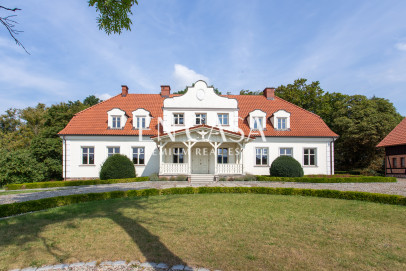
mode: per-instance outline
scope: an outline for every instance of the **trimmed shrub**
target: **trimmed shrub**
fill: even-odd
[[[159,177],[157,173],[153,173],[149,176],[149,180],[152,181],[159,181]]]
[[[257,176],[257,181],[276,182],[292,182],[315,183],[363,183],[386,182],[396,182],[396,177],[390,177],[368,176],[362,176],[340,177],[283,177],[277,177],[261,176]]]
[[[288,156],[280,156],[272,162],[272,164],[270,168],[270,174],[271,176],[280,177],[302,177],[304,174],[303,169],[299,162],[292,157]]]
[[[137,177],[135,178],[121,179],[99,180],[101,179],[92,180],[70,181],[59,181],[41,182],[31,183],[15,184],[11,184],[4,186],[9,190],[27,189],[44,188],[62,187],[75,186],[89,185],[108,184],[121,183],[140,182],[149,181],[149,177]]]
[[[220,193],[243,193],[262,194],[306,196],[365,201],[385,204],[402,205],[406,206],[406,197],[395,195],[370,193],[364,192],[329,190],[307,189],[285,188],[257,187],[186,187],[184,188],[172,188],[159,190],[157,189],[132,190],[126,191],[117,191],[98,193],[80,194],[50,198],[46,198],[37,200],[8,204],[0,205],[0,217],[5,217],[29,212],[43,210],[51,208],[73,204],[83,202],[112,199],[115,198],[152,196],[178,194],[197,194]]]
[[[136,176],[135,168],[133,163],[127,156],[119,154],[114,154],[106,159],[101,168],[100,173],[100,179],[103,180],[112,179],[135,178]]]

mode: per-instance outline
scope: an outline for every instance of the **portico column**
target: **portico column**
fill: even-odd
[[[188,148],[188,174],[190,175],[192,170],[190,169],[192,169],[191,166],[191,157],[192,155],[191,142],[188,142],[187,146]]]

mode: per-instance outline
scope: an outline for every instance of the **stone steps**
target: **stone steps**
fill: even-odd
[[[192,174],[191,177],[191,183],[213,183],[214,181],[214,175],[212,174]]]

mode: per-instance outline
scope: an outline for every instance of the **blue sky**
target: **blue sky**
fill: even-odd
[[[400,113],[406,116],[406,1],[272,1],[206,0],[202,1],[170,0],[139,0],[139,5],[133,7],[132,30],[121,35],[108,35],[98,29],[95,9],[87,5],[87,0],[39,0],[35,1],[5,0],[1,5],[22,8],[15,20],[19,21],[18,29],[25,31],[18,36],[31,55],[27,54],[13,42],[4,28],[0,28],[0,113],[10,107],[22,108],[35,105],[39,102],[50,104],[83,98],[94,94],[104,99],[120,93],[122,84],[128,85],[131,93],[159,93],[160,85],[169,84],[173,91],[179,90],[199,79],[204,79],[224,93],[228,92],[237,93],[242,89],[261,90],[265,87],[291,83],[298,78],[306,78],[310,81],[319,81],[324,91],[383,97],[393,102]],[[0,11],[0,16],[4,16],[6,12]]]

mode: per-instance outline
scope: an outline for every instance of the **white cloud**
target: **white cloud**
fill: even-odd
[[[0,65],[0,82],[11,85],[16,88],[17,87],[27,87],[32,89],[36,89],[57,95],[61,95],[63,90],[67,88],[67,83],[61,80],[53,78],[48,75],[44,75],[40,73],[36,73],[33,68],[28,67],[26,61],[17,61],[16,59],[4,58]]]
[[[193,70],[185,66],[179,64],[175,64],[174,67],[174,72],[173,74],[175,82],[175,87],[182,89],[186,87],[186,86],[190,86],[194,83],[199,80],[203,80],[207,83],[209,82],[209,78],[201,74],[199,74]]]
[[[406,51],[406,42],[399,42],[401,43],[396,43],[395,46],[398,50],[402,51]]]
[[[96,94],[96,95],[99,99],[103,100],[103,101],[111,98],[112,96],[110,94],[106,93],[102,94]]]

